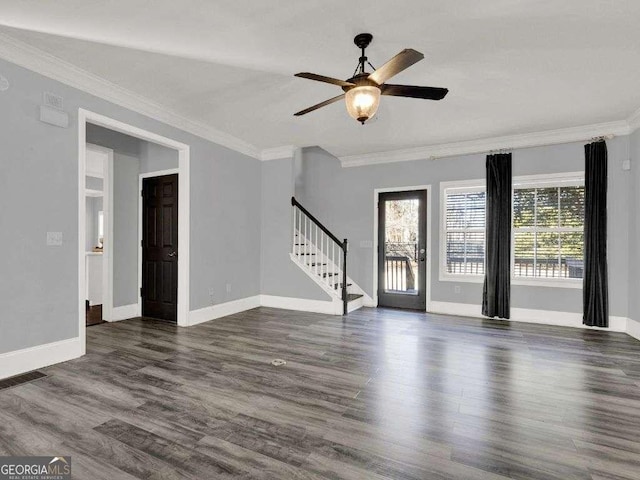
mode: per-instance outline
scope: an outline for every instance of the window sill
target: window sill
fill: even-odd
[[[464,275],[462,274],[458,275],[446,274],[439,276],[439,281],[444,282],[449,282],[472,283],[484,283],[484,275]]]
[[[545,287],[560,288],[582,289],[583,284],[582,280],[547,279],[533,278],[511,277],[511,285],[522,286]],[[439,275],[439,282],[446,282],[469,283],[475,283],[482,284],[484,281],[484,275],[462,275],[456,276],[449,274],[447,275]]]
[[[523,286],[548,287],[557,288],[561,288],[582,289],[583,283],[582,279],[574,280],[557,279],[525,278],[520,277],[516,278],[512,277],[511,282],[512,285]]]

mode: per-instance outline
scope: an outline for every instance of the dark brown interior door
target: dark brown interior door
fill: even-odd
[[[426,230],[427,226],[426,209],[426,190],[380,193],[378,208],[378,306],[385,307],[426,310]]]
[[[143,179],[143,202],[142,275],[142,316],[177,322],[178,252],[178,174]]]

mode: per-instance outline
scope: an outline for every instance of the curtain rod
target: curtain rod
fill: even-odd
[[[531,145],[515,147],[487,150],[469,151],[459,154],[462,156],[466,155],[485,154],[496,154],[513,153],[514,150],[538,147],[549,146],[567,143],[576,143],[582,141],[588,141],[593,142],[605,140],[611,140],[617,136],[614,134],[606,134],[606,135],[590,137],[583,140],[578,140],[566,141],[555,143],[554,142],[537,145]],[[432,155],[427,158],[432,161],[437,159],[451,157],[457,155],[444,155],[440,156],[436,155]]]
[[[609,135],[605,135],[593,137],[590,139],[592,142],[596,142],[601,141],[613,139],[616,136],[612,134],[607,134]]]
[[[585,141],[595,142],[614,139],[615,135],[613,134],[605,134],[607,135],[595,136],[590,138]],[[493,149],[486,152],[489,154],[504,154],[513,152],[514,148],[503,148],[501,149]]]

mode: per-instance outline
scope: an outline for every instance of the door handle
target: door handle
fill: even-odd
[[[420,261],[423,262],[425,261],[425,257],[426,249],[422,248],[419,250],[420,256]]]
[[[177,252],[175,251],[172,252],[167,255],[170,257],[175,257],[177,256]]]

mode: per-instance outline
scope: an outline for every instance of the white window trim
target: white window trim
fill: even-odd
[[[439,274],[439,281],[473,283],[484,283],[484,275],[458,274],[452,274],[447,272],[446,259],[446,249],[447,245],[446,238],[447,231],[446,226],[446,192],[455,190],[456,193],[472,193],[486,191],[486,182],[483,178],[478,180],[454,181],[440,182],[440,231]]]
[[[483,178],[474,180],[440,182],[440,224],[439,281],[444,282],[477,283],[484,283],[484,275],[454,274],[446,272],[446,190],[456,190],[461,193],[486,191],[486,182]],[[513,189],[530,187],[535,188],[566,186],[584,186],[584,171],[519,176],[513,178]],[[580,289],[583,285],[583,279],[519,277],[513,276],[514,264],[514,258],[513,239],[514,231],[512,228],[511,253],[511,285]],[[513,217],[513,191],[512,193],[512,219]]]
[[[584,171],[578,172],[571,172],[556,174],[545,174],[526,176],[514,177],[513,182],[513,190],[517,189],[534,188],[558,187],[567,186],[584,186]],[[532,277],[514,276],[515,260],[515,237],[516,229],[512,227],[511,246],[511,284],[516,285],[580,289],[583,285],[583,279],[552,278],[548,277]],[[517,231],[551,231],[559,233],[566,232],[573,232],[578,231],[574,228],[556,228],[550,229],[521,228]],[[513,218],[513,202],[514,192],[512,192],[512,220]]]

